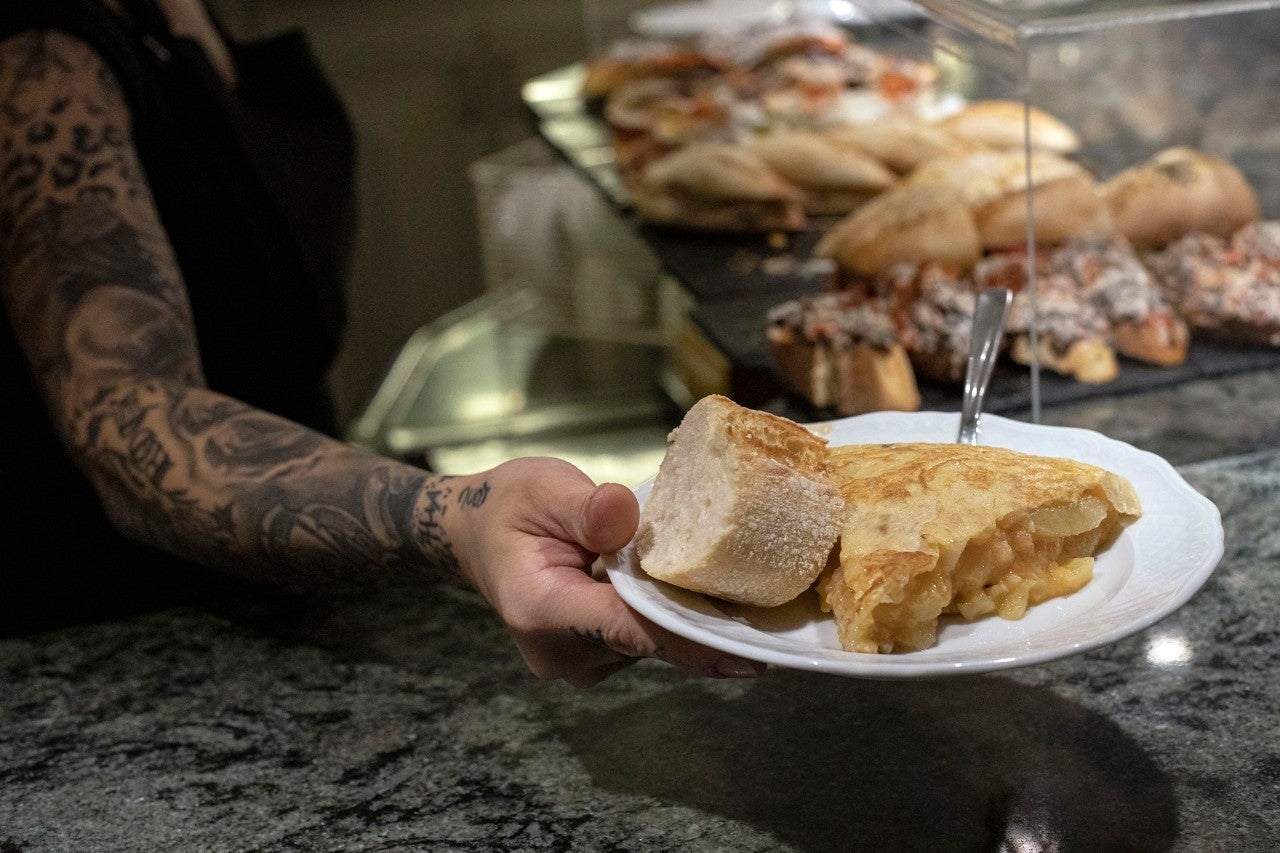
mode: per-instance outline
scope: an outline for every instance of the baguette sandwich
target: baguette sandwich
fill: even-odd
[[[758,156],[740,147],[715,143],[697,143],[679,150],[650,164],[629,187],[633,204],[649,221],[720,231],[795,230],[805,223],[804,196],[800,190],[779,176]]]
[[[960,157],[986,150],[986,146],[970,140],[962,139],[941,126],[905,115],[888,117],[879,121],[845,125],[825,131],[824,135],[840,144],[852,145],[878,160],[899,175],[907,174],[928,161],[940,157]]]
[[[982,256],[980,238],[973,218],[959,193],[952,188],[931,186],[900,187],[883,194],[838,223],[815,246],[815,255],[833,259],[840,269],[856,275],[868,276],[878,274],[898,264],[934,263],[965,271]]]
[[[933,159],[914,170],[905,180],[906,185],[948,187],[959,193],[973,215],[984,250],[994,250],[1025,246],[1027,238],[1028,192],[1031,196],[1030,210],[1035,239],[1038,245],[1053,245],[1074,237],[1107,235],[1112,231],[1109,215],[1094,178],[1080,165],[1048,152],[1033,152],[1030,161],[1019,151],[998,151]]]
[[[807,212],[818,215],[847,214],[894,184],[895,176],[884,165],[851,146],[843,145],[816,134],[802,131],[783,131],[752,138],[745,143],[747,148],[761,158],[778,174],[802,190]]]

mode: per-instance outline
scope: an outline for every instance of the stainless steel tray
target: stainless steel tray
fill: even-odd
[[[658,384],[664,350],[658,346],[582,338],[556,333],[539,291],[526,289],[487,295],[417,331],[402,348],[368,406],[347,432],[352,442],[384,454],[416,462],[449,474],[477,470],[520,455],[553,455],[573,461],[597,479],[620,479],[642,472],[636,481],[653,472],[665,446],[665,436],[679,415]]]

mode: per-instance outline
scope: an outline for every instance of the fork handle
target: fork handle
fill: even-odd
[[[957,442],[977,445],[981,410],[997,357],[1012,296],[1009,289],[993,288],[977,294],[964,387]]]

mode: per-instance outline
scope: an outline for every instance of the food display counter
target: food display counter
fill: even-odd
[[[1200,591],[1167,618],[1116,642],[1039,665],[947,678],[876,680],[773,668],[754,681],[688,680],[657,661],[641,661],[587,692],[534,682],[497,618],[475,594],[446,585],[340,594],[265,593],[230,579],[201,579],[198,602],[188,591],[104,612],[99,620],[0,639],[0,851],[558,850],[695,851],[1272,851],[1280,846],[1280,421],[1280,349],[1263,343],[1194,334],[1184,362],[1161,368],[1121,357],[1114,381],[1089,384],[1009,360],[998,372],[987,410],[1053,425],[1089,428],[1164,458],[1220,511],[1226,552]],[[603,209],[566,190],[580,232],[599,240],[610,220],[608,257],[638,259],[622,276],[593,253],[561,291],[511,277],[478,302],[421,331],[403,350],[350,437],[368,447],[446,471],[472,470],[530,451],[566,456],[596,478],[635,484],[655,470],[682,404],[710,390],[804,421],[840,415],[786,384],[767,332],[772,307],[828,288],[841,262],[816,249],[840,217],[816,215],[799,228],[710,234],[644,220],[634,211],[607,122],[581,96],[585,64],[530,80],[523,93],[542,137],[564,160],[554,184],[579,182]],[[866,2],[844,8],[854,36],[905,46],[964,98],[1022,98],[1072,127],[1082,141],[1075,162],[1104,180],[1173,146],[1194,145],[1234,164],[1258,198],[1258,217],[1279,218],[1277,121],[1276,0],[1168,4],[924,0],[919,4]],[[531,207],[506,208],[486,238],[486,262],[532,275],[526,260],[503,261],[494,233],[519,242]],[[960,391],[952,383],[921,379],[922,408],[955,411]],[[564,236],[563,219],[546,219],[540,235]],[[593,301],[590,284],[604,278],[614,288]],[[529,197],[551,203],[550,183],[540,182]]]
[[[1026,293],[1022,336],[1042,337],[1038,351],[1019,357],[1016,335],[997,373],[990,406],[1010,412],[1276,366],[1280,359],[1270,328],[1280,321],[1280,255],[1264,257],[1265,273],[1233,269],[1252,263],[1234,256],[1214,268],[1192,245],[1203,228],[1229,238],[1243,222],[1280,217],[1275,181],[1280,165],[1272,110],[1276,69],[1268,35],[1278,27],[1275,4],[939,3],[856,3],[847,45],[832,46],[822,24],[800,16],[778,25],[773,43],[764,35],[664,42],[623,40],[601,46],[602,59],[548,73],[526,85],[523,94],[541,136],[635,225],[659,263],[690,298],[692,327],[681,331],[671,361],[676,376],[716,376],[712,385],[693,379],[690,397],[716,389],[755,406],[784,389],[808,419],[832,414],[832,404],[787,371],[768,318],[771,310],[835,291],[846,317],[852,301],[886,313],[912,360],[924,408],[954,408],[960,396],[956,371],[939,377],[921,340],[950,334],[932,303],[1019,273],[1013,287]],[[942,225],[883,264],[842,234],[860,216],[913,183],[954,182],[980,219],[1002,169],[1022,162],[1035,192],[1011,191],[1010,211],[1026,200],[1026,227],[1003,232],[981,223],[980,257],[931,255]],[[862,167],[869,151],[901,177],[844,220],[826,207],[832,185]],[[738,178],[765,165],[793,184],[807,210],[793,221],[734,195],[769,194],[757,176],[752,187],[730,186],[718,169],[731,159]],[[1111,367],[1100,375],[1054,364],[1056,352],[1075,346],[1096,307],[1113,329],[1097,332]],[[1183,193],[1191,172],[1210,162],[1227,170],[1247,197],[1238,210]],[[1051,169],[1072,169],[1104,199],[1106,225],[1062,225],[1062,216],[1097,203],[1091,188],[1065,202],[1045,189]],[[1176,354],[1124,346],[1125,310],[1154,328],[1153,309],[1180,327]],[[806,319],[788,333],[836,364],[843,355],[829,330],[832,309],[820,320]],[[962,129],[979,154],[935,156],[933,169],[903,166],[904,152],[954,144]],[[600,96],[600,69],[629,62],[644,68]],[[930,263],[925,253],[955,281],[939,297],[927,283]],[[897,153],[862,127],[896,126]],[[885,88],[905,74],[914,75],[912,95]],[[1171,230],[1154,235],[1172,208],[1203,212],[1176,215]],[[901,262],[920,265],[915,282],[901,283]],[[880,244],[914,224],[890,220]],[[653,71],[664,62],[708,70]],[[1062,291],[1062,272],[1071,270],[1079,281]],[[1146,316],[1132,307],[1135,298],[1147,300]],[[1024,275],[1018,251],[1034,258]],[[646,28],[666,16],[639,16]],[[1091,291],[1082,305],[1069,290]],[[836,415],[864,411],[836,404]],[[667,25],[692,19],[687,9]],[[822,162],[796,163],[808,152]]]

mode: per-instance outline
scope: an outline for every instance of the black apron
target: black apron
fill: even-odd
[[[0,40],[33,29],[55,29],[77,36],[95,48],[119,79],[132,113],[134,139],[146,177],[188,288],[205,375],[210,388],[333,435],[336,424],[325,378],[340,341],[344,320],[343,291],[354,231],[354,140],[346,114],[298,32],[244,45],[227,39],[238,69],[237,87],[229,90],[194,40],[173,37],[153,0],[124,0],[128,20],[112,15],[99,0],[5,0],[0,6]],[[15,554],[0,571],[0,635],[47,622],[51,614],[63,621],[98,615],[115,600],[130,608],[147,599],[199,594],[200,587],[220,583],[207,574],[144,547],[128,544],[111,528],[91,487],[67,457],[47,416],[6,316],[0,327],[0,512],[6,534],[2,553]]]

